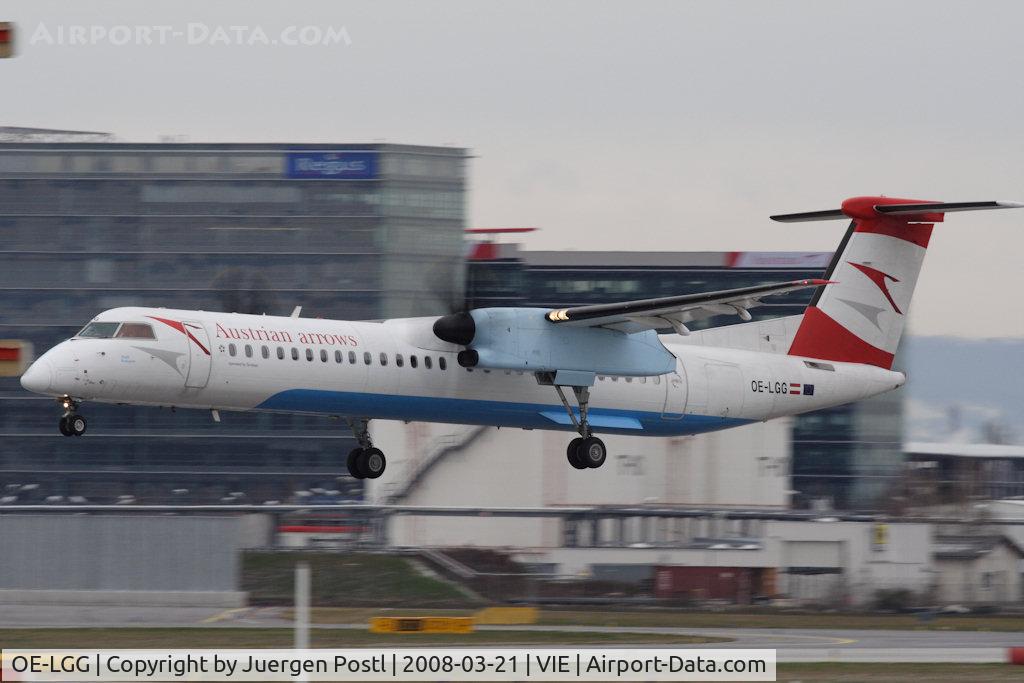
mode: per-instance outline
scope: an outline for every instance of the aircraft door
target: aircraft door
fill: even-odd
[[[189,367],[185,382],[185,387],[202,388],[206,386],[211,372],[212,360],[209,338],[206,330],[201,323],[193,321],[182,321],[183,326],[186,333],[189,352]]]
[[[714,417],[733,417],[742,412],[744,400],[743,387],[743,376],[741,370],[736,366],[717,363],[707,363],[705,367],[708,386],[708,400],[707,415]]]
[[[680,364],[677,371],[664,375],[666,389],[665,400],[662,415],[662,419],[671,420],[678,420],[683,417],[687,399],[688,390],[687,383],[680,373],[683,369]]]

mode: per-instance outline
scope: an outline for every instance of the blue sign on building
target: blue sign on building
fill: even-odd
[[[311,179],[349,179],[356,180],[376,178],[378,173],[378,152],[366,151],[341,151],[339,152],[287,152],[286,176],[290,178]]]

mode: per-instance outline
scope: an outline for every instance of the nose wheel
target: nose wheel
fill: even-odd
[[[356,479],[375,479],[381,476],[386,468],[386,458],[381,450],[373,446],[368,433],[368,421],[364,419],[350,419],[349,423],[353,433],[360,445],[349,453],[346,463],[349,474]]]
[[[87,421],[83,416],[76,414],[66,415],[61,417],[59,423],[59,429],[62,435],[67,436],[81,436],[87,431]]]
[[[58,424],[60,433],[65,436],[81,436],[87,431],[87,420],[81,415],[77,413],[78,404],[69,397],[65,396],[59,399],[59,400],[65,412],[60,419]]]

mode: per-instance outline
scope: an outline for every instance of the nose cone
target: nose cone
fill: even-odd
[[[52,385],[53,378],[52,367],[48,361],[39,359],[32,364],[21,377],[21,385],[27,390],[36,393],[45,393],[49,391]]]

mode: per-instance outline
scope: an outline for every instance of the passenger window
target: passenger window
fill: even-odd
[[[647,377],[641,377],[640,376],[639,381],[641,384],[646,384],[647,382]]]
[[[447,365],[446,358],[444,357],[439,357],[438,361],[438,365],[439,369],[443,371],[446,370]]]
[[[659,385],[661,380],[660,376],[654,376],[654,379],[653,377],[654,384]]]
[[[343,361],[343,355],[341,351],[340,350],[336,350],[334,355],[336,363],[341,364]]]
[[[402,354],[396,354],[396,366],[399,367],[403,367],[404,365],[404,360]]]
[[[327,363],[328,359],[328,354],[326,350],[321,348],[320,352],[320,356],[321,362]]]
[[[415,355],[411,355],[410,358],[410,367],[415,369],[418,365],[417,357]]]
[[[388,361],[387,356],[384,352],[380,353],[380,365],[383,367],[387,366]]]
[[[156,338],[151,326],[144,323],[123,323],[115,336],[117,338],[152,339]]]
[[[630,383],[632,383],[633,379],[632,377],[628,376],[626,377],[625,378],[625,382]]]
[[[364,352],[364,363],[367,365],[371,365],[372,361],[372,357],[370,353],[368,352]]]
[[[314,357],[313,351],[310,347],[305,350],[305,354],[307,361],[313,361]]]
[[[285,353],[283,347],[277,347],[277,358],[280,359],[284,359],[285,357]]]
[[[261,354],[263,359],[268,359],[270,356],[270,352],[268,347],[264,345],[261,349]]]
[[[235,344],[231,342],[228,346],[228,351],[230,356],[234,357],[237,353],[237,348]]]
[[[296,361],[299,360],[299,353],[297,348],[296,347],[292,347],[291,351],[291,355],[292,359]]]
[[[253,350],[251,345],[247,344],[244,348],[245,348],[245,356],[248,358],[252,358],[253,354]]]
[[[428,370],[432,368],[432,360],[430,356],[425,356],[423,361],[424,363],[424,367]]]
[[[348,355],[349,361],[350,364],[354,364],[357,362],[356,353],[353,351],[349,351]]]

